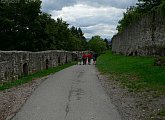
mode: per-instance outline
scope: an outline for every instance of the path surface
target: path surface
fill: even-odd
[[[27,101],[25,104],[12,120],[121,120],[120,116],[115,107],[111,102],[110,99],[103,89],[99,82],[97,75],[97,70],[96,70],[94,65],[75,65],[59,72],[51,76],[40,85]]]

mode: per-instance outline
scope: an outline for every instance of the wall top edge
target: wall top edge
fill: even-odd
[[[69,51],[59,50],[53,50],[41,51],[37,52],[25,51],[15,51],[17,50],[9,51],[1,51],[0,49],[0,53],[47,53],[56,52],[60,52],[73,53]]]

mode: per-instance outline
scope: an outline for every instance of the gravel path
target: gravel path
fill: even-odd
[[[42,79],[33,80],[32,82],[24,84],[25,85],[20,85],[20,86],[9,89],[2,91],[0,91],[0,120],[9,120],[19,111],[22,106],[26,101],[32,93],[47,77],[43,77]]]
[[[131,93],[125,88],[121,87],[120,83],[117,81],[112,80],[107,77],[108,76],[102,75],[98,75],[100,82],[104,89],[111,99],[112,103],[115,104],[119,112],[122,117],[122,120],[165,120],[165,118],[162,117],[157,115],[161,108],[165,108],[165,96],[155,97],[154,98],[154,93],[142,92],[144,93],[135,93],[131,92]],[[0,91],[0,120],[10,120],[20,109],[24,104],[29,97],[33,92],[43,81],[52,76],[52,75],[40,79],[36,80],[34,80],[29,83],[22,85],[18,87],[12,88],[4,91]]]
[[[21,109],[12,120],[121,120],[121,117],[116,109],[116,107],[112,104],[110,99],[109,97],[103,89],[99,82],[97,75],[98,73],[94,65],[74,65],[53,75],[43,82],[33,93]]]

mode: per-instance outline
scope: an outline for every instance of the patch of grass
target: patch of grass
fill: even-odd
[[[158,91],[163,94],[165,93],[165,67],[158,66],[154,66],[154,58],[150,57],[129,56],[128,56],[113,54],[111,54],[113,53],[109,51],[102,55],[98,58],[97,65],[98,69],[103,73],[109,74],[110,76],[110,77],[114,78],[119,81],[126,87],[131,91],[144,91],[149,90]]]
[[[70,63],[66,64],[52,68],[46,69],[48,70],[43,70],[32,74],[28,76],[20,78],[20,79],[12,81],[2,84],[0,84],[0,90],[4,90],[7,89],[20,85],[31,81],[35,79],[40,78],[44,76],[46,76],[50,74],[54,73],[66,68],[71,66],[75,64],[76,63]]]
[[[158,114],[158,115],[163,116],[165,116],[165,109],[164,109],[160,110],[160,112]]]

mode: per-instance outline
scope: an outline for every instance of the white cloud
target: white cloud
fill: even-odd
[[[75,4],[76,2],[76,0],[41,0],[42,2],[42,9],[44,12],[48,12],[52,10],[59,10],[65,6],[69,6]]]
[[[96,7],[105,6],[112,6],[117,8],[121,8],[124,9],[131,5],[136,5],[134,4],[138,2],[138,0],[42,0],[42,7],[43,11],[46,11],[47,12],[51,10],[60,10],[64,7],[71,6],[75,4],[79,4],[79,3],[91,5]]]
[[[97,25],[86,27],[82,27],[82,30],[86,31],[88,33],[85,34],[87,38],[88,38],[94,35],[99,35],[103,37],[104,38],[111,38],[113,34],[114,35],[116,33],[115,26],[106,24],[97,24]]]
[[[116,27],[118,23],[118,21],[122,18],[123,14],[127,7],[134,5],[139,1],[137,0],[42,0],[42,11],[47,12],[52,15],[53,18],[55,19],[59,17],[66,21],[68,23],[72,26],[79,27],[81,27],[86,37],[90,37],[94,35],[99,35],[103,37],[106,37],[111,38],[116,32]]]
[[[116,26],[119,19],[121,19],[122,15],[125,10],[126,9],[121,9],[113,7],[106,7],[100,6],[102,7],[96,7],[85,4],[74,4],[76,5],[65,7],[64,7],[60,10],[53,10],[50,12],[52,16],[54,19],[61,18],[65,21],[66,21],[71,25],[73,25],[77,27],[81,27],[84,32],[86,37],[90,37],[94,35],[98,35],[111,38],[116,31]]]

